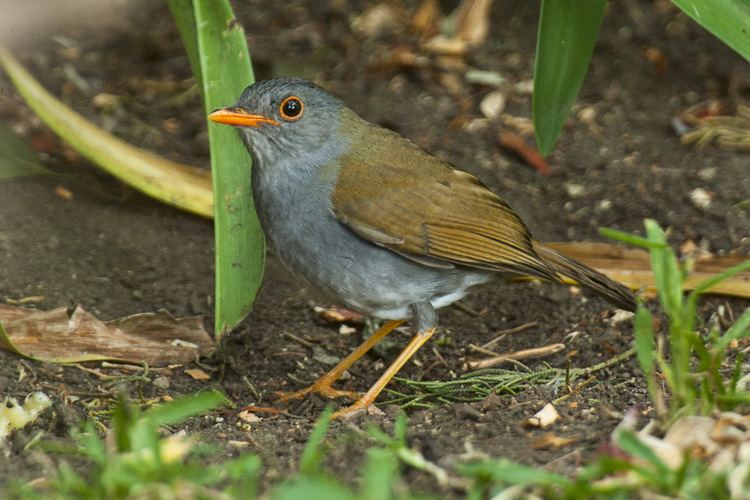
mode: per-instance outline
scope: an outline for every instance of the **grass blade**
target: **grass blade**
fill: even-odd
[[[750,44],[747,39],[750,31],[750,4],[745,0],[671,0],[676,5],[699,24],[716,36],[750,62]]]
[[[235,130],[209,122],[208,129],[209,135],[214,197],[217,201],[214,215],[216,250],[216,292],[215,333],[218,342],[222,334],[236,326],[248,313],[261,282],[264,260],[264,239],[254,208],[250,183],[251,159]],[[235,103],[244,88],[254,80],[244,31],[235,19],[228,0],[193,0],[202,75],[204,102],[206,112]]]
[[[543,0],[541,7],[534,72],[533,109],[533,119],[538,146],[544,156],[551,151],[564,123],[566,117],[582,84],[594,46],[606,0]]]
[[[323,441],[327,433],[333,412],[332,407],[327,407],[319,418],[312,431],[300,459],[300,471],[302,474],[313,475],[320,472],[325,451],[323,445]]]
[[[747,308],[740,317],[724,334],[720,339],[718,339],[714,347],[716,350],[721,351],[725,350],[733,340],[738,340],[744,337],[750,336],[750,308]]]

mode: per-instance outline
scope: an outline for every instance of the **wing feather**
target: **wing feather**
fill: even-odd
[[[432,262],[514,272],[556,281],[556,276],[535,251],[528,229],[507,204],[487,188],[473,175],[456,170],[449,164],[425,152],[413,144],[388,131],[380,130],[367,138],[375,145],[363,155],[351,154],[339,159],[339,173],[332,197],[332,208],[336,217],[361,237],[427,265]],[[377,141],[377,134],[386,134],[389,141]]]

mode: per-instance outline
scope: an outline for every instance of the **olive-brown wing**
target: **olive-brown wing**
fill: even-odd
[[[409,152],[412,161],[373,162],[365,157],[342,157],[337,181],[332,197],[332,207],[336,217],[358,235],[372,242],[395,251],[420,263],[442,267],[457,265],[517,273],[557,281],[557,277],[535,252],[528,229],[510,207],[472,175],[452,168],[449,164],[414,148]]]

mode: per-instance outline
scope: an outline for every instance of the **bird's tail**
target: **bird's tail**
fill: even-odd
[[[594,292],[618,307],[630,311],[634,311],[636,307],[636,300],[632,291],[622,284],[611,279],[599,272],[583,264],[565,256],[537,242],[534,242],[534,249],[548,267],[552,269],[560,278],[560,282],[575,284]]]

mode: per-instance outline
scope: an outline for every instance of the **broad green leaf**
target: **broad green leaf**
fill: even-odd
[[[202,95],[204,90],[202,80],[201,66],[197,35],[197,31],[193,0],[167,0],[168,7],[178,29],[189,60],[194,79]]]
[[[14,178],[22,176],[52,173],[44,166],[34,151],[9,127],[0,122],[0,179]]]
[[[564,123],[566,116],[575,100],[584,78],[594,46],[603,13],[606,0],[542,0],[537,41],[534,75],[533,103],[533,119],[538,147],[544,156],[551,151]]]
[[[750,1],[742,0],[671,0],[690,17],[725,43],[750,62]]]
[[[216,257],[216,287],[215,334],[218,342],[222,334],[234,328],[249,312],[262,278],[264,259],[264,239],[254,208],[250,183],[251,173],[251,158],[236,131],[230,127],[209,123],[208,128],[215,204],[214,213]],[[235,19],[228,0],[193,0],[206,115],[217,108],[234,104],[246,86],[254,81],[244,30]]]

